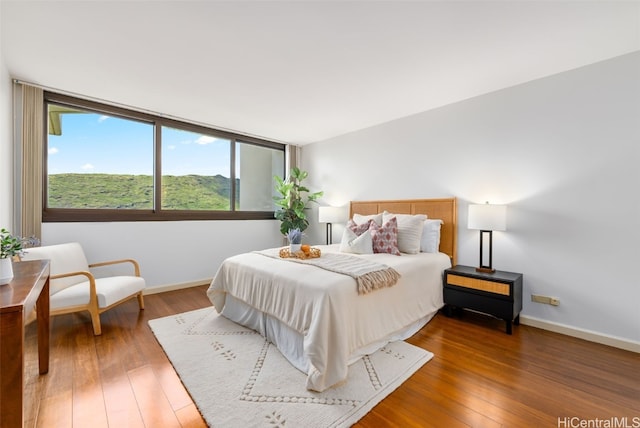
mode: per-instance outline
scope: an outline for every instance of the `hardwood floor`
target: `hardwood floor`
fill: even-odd
[[[469,312],[461,319],[438,315],[408,342],[434,352],[435,357],[355,425],[361,427],[560,427],[584,426],[580,421],[627,418],[626,427],[640,427],[640,355],[525,326],[515,326],[512,337],[503,333],[503,322]],[[103,336],[93,336],[88,316],[75,314],[53,317],[52,325],[50,373],[38,376],[35,322],[28,326],[28,347],[26,357],[26,427],[201,427],[206,425],[148,326],[147,320],[210,306],[204,286],[145,297],[145,310],[139,313],[135,299],[102,314]]]

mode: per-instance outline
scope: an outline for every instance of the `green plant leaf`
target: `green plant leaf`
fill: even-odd
[[[275,190],[282,196],[278,197],[274,196],[275,205],[282,208],[275,213],[275,218],[281,221],[280,230],[284,236],[290,230],[298,228],[301,231],[305,230],[309,224],[305,211],[308,207],[308,202],[315,202],[319,197],[323,195],[323,191],[311,193],[309,189],[300,182],[308,177],[308,172],[304,171],[297,167],[290,169],[289,176],[285,179],[275,175]]]

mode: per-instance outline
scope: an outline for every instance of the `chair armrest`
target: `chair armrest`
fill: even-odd
[[[97,267],[117,264],[124,263],[132,263],[134,267],[135,275],[136,276],[140,277],[140,270],[138,262],[134,259],[119,259],[121,260],[117,260],[101,262],[97,263],[89,264],[89,267],[92,268]]]
[[[90,272],[86,271],[76,271],[74,272],[70,272],[61,274],[51,275],[50,280],[60,279],[62,278],[82,275],[87,277],[89,281],[89,285],[90,301],[91,304],[97,307],[97,292],[96,288],[95,277]]]
[[[93,281],[94,277],[90,272],[86,271],[78,271],[74,272],[70,272],[61,274],[51,275],[50,280],[57,279],[68,277],[83,275],[87,277],[89,281]]]

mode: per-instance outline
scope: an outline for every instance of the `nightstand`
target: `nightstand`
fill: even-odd
[[[444,303],[451,307],[465,308],[492,315],[506,321],[506,334],[512,334],[512,324],[519,325],[519,314],[522,308],[523,274],[496,270],[492,273],[477,272],[474,267],[458,265],[444,271]]]

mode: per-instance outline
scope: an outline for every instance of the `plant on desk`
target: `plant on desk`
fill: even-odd
[[[21,238],[13,236],[7,229],[3,228],[0,231],[0,285],[9,283],[13,277],[12,257],[22,255],[25,245],[33,246],[38,245],[39,241],[36,237],[26,238]]]

